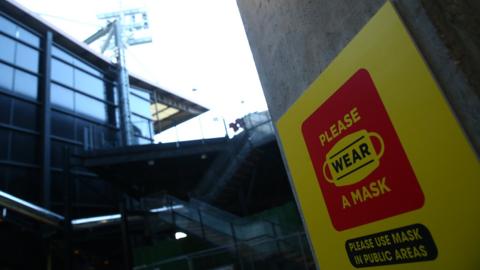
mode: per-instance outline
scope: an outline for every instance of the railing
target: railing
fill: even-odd
[[[31,203],[14,196],[5,192],[0,191],[0,205],[12,210],[20,213],[46,224],[52,225],[59,228],[64,220],[64,217],[51,211]],[[2,211],[2,218],[5,218],[6,214],[6,209],[4,208]]]
[[[284,251],[290,245],[283,239],[285,232],[293,230],[284,226],[270,221],[262,220],[257,220],[253,221],[248,218],[240,218],[203,203],[199,205],[182,201],[172,196],[164,195],[160,198],[143,199],[143,206],[152,213],[151,217],[156,218],[164,222],[169,223],[178,229],[202,239],[218,247],[221,247],[221,252],[228,252],[229,256],[236,258],[248,256],[248,257],[257,256],[259,253],[266,257],[274,255]],[[305,256],[309,249],[305,247],[302,252],[302,256]]]
[[[148,265],[135,266],[134,270],[161,270],[172,269],[179,270],[186,269],[190,270],[199,269],[242,269],[246,270],[265,269],[278,269],[274,266],[281,266],[281,269],[315,269],[311,255],[308,251],[308,244],[304,233],[300,232],[271,239],[258,240],[247,243],[242,242],[235,245],[225,245],[164,260]],[[237,250],[236,254],[232,254],[231,249]]]
[[[273,238],[283,233],[285,226],[280,225],[270,221],[262,220],[252,222],[251,220],[237,217],[229,213],[224,212],[220,209],[212,210],[213,206],[207,206],[205,203],[200,207],[192,203],[187,203],[169,195],[163,195],[162,198],[144,199],[144,205],[149,209],[159,209],[164,206],[169,211],[162,211],[163,218],[175,225],[183,225],[186,223],[176,224],[180,221],[186,220],[197,223],[202,231],[208,230],[212,230],[230,237],[236,241],[245,241],[253,239],[270,237]]]

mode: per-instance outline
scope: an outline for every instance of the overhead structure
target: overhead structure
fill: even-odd
[[[121,11],[101,14],[97,16],[99,19],[108,20],[107,25],[85,40],[85,43],[90,44],[102,37],[106,35],[107,37],[101,48],[102,54],[107,50],[114,50],[117,67],[117,81],[119,89],[120,125],[124,135],[122,139],[125,145],[130,145],[134,144],[134,128],[132,123],[129,102],[129,93],[130,89],[128,72],[126,67],[125,50],[127,45],[138,45],[148,43],[152,41],[151,36],[145,36],[138,38],[134,37],[136,32],[145,32],[149,27],[148,19],[146,11],[138,9],[130,9]]]

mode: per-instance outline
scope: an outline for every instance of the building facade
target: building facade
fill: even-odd
[[[291,265],[289,269],[312,269],[312,264],[288,183],[273,134],[273,128],[268,113],[255,113],[236,122],[245,130],[232,139],[228,137],[178,143],[152,144],[154,135],[205,112],[206,108],[172,94],[137,76],[129,75],[128,108],[128,129],[122,127],[122,112],[118,66],[11,1],[0,1],[0,238],[7,244],[0,247],[0,269],[133,269],[155,269],[159,262],[165,266],[174,261],[174,269],[201,269],[225,266],[243,269],[276,269],[277,265]],[[180,229],[190,236],[182,242],[175,242],[171,235]],[[132,130],[133,145],[125,145],[125,130]],[[284,253],[294,254],[285,258]]]
[[[84,151],[122,146],[122,135],[120,123],[119,91],[117,85],[117,66],[111,63],[86,47],[10,1],[3,1],[1,4],[0,23],[0,140],[2,144],[0,151],[0,190],[32,203],[56,210],[63,206],[62,187],[62,179],[64,152],[67,147],[74,155]],[[132,127],[135,144],[149,144],[153,142],[154,122],[158,132],[206,111],[203,107],[183,99],[155,86],[135,76],[130,76],[129,104],[131,113],[129,117]],[[81,168],[75,170],[79,181],[87,184],[75,184],[76,194],[83,194],[74,199],[77,206],[83,206],[86,210],[108,208],[116,200],[108,195],[115,194],[94,174]],[[157,122],[163,121],[163,127]]]

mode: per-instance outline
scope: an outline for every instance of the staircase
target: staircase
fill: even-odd
[[[168,195],[164,195],[160,198],[143,198],[142,202],[144,209],[150,209],[151,217],[149,218],[152,222],[159,221],[168,223],[190,234],[200,238],[216,246],[233,246],[240,242],[262,239],[271,239],[275,237],[278,231],[282,231],[279,225],[266,221],[260,221],[247,223],[236,216],[206,204],[197,204],[195,200],[189,203]]]
[[[182,231],[212,244],[214,248],[173,258],[147,266],[137,266],[135,270],[146,269],[162,269],[160,265],[181,261],[185,261],[188,270],[193,269],[191,265],[195,260],[204,262],[206,257],[225,256],[232,256],[235,269],[315,269],[308,247],[304,233],[300,232],[287,235],[282,234],[286,230],[279,225],[268,221],[250,221],[244,218],[240,218],[200,201],[186,202],[169,195],[164,195],[159,198],[144,198],[141,205],[151,213],[148,219],[150,223],[167,223]],[[196,269],[210,269],[203,266]]]
[[[245,126],[243,132],[232,139],[231,147],[226,151],[219,155],[197,186],[193,194],[205,202],[223,204],[229,199],[236,198],[236,193],[244,182],[252,177],[257,161],[261,158],[262,152],[259,147],[266,143],[273,141],[275,139],[273,126],[268,114],[257,113],[244,117]]]
[[[166,223],[190,235],[201,239],[211,244],[213,248],[164,260],[148,266],[137,266],[135,270],[146,269],[271,269],[311,269],[315,268],[304,233],[298,232],[286,235],[290,230],[272,222],[263,220],[253,221],[248,218],[242,218],[214,207],[210,203],[215,202],[221,205],[226,205],[227,201],[233,198],[244,183],[252,177],[262,153],[259,147],[275,139],[273,127],[270,119],[267,114],[258,114],[245,118],[244,132],[233,138],[231,147],[218,156],[193,192],[196,198],[186,202],[169,195],[163,195],[159,197],[142,198],[142,208],[150,212],[149,223]],[[185,268],[178,267],[183,264]]]

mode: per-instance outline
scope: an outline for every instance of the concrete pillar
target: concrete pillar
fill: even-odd
[[[386,0],[371,0],[365,1],[347,0],[237,0],[238,5],[273,121],[277,121],[280,117],[359,31],[383,4]],[[393,2],[396,7],[444,93],[477,152],[480,153],[480,37],[478,30],[480,26],[480,2],[473,0],[398,0]]]

